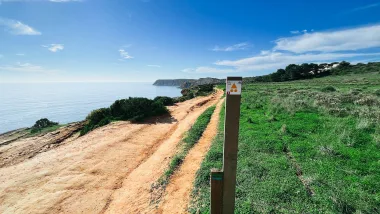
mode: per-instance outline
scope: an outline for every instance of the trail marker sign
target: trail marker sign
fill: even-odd
[[[241,95],[241,93],[242,81],[240,80],[231,80],[227,79],[226,84],[226,91],[228,95]]]
[[[217,171],[215,170],[211,171],[211,214],[233,214],[235,205],[236,179],[237,162],[238,144],[239,128],[240,108],[242,85],[242,77],[227,77],[226,82],[226,87],[225,116],[224,142],[223,155],[223,167],[222,171]]]

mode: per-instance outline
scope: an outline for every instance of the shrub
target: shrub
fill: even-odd
[[[139,121],[151,116],[155,116],[164,114],[168,112],[167,108],[166,108],[162,102],[156,102],[152,100],[145,98],[131,98],[131,97],[127,99],[117,100],[108,108],[103,108],[92,111],[86,118],[87,122],[85,126],[81,131],[81,136],[92,130],[99,127],[109,124],[113,120],[122,120]]]
[[[111,114],[114,118],[124,120],[139,121],[147,117],[151,116],[155,116],[169,112],[163,104],[159,102],[155,102],[152,100],[145,98],[131,98],[131,97],[127,99],[117,100],[110,106]]]
[[[36,121],[34,125],[32,126],[31,133],[35,133],[40,131],[45,128],[51,127],[60,124],[57,122],[53,122],[47,119],[47,118],[43,118],[41,119]]]
[[[198,91],[201,92],[212,92],[214,88],[214,85],[212,84],[206,84],[204,85],[199,85],[198,87]]]
[[[87,123],[81,131],[81,135],[83,135],[96,128],[106,125],[111,122],[111,116],[110,109],[108,108],[99,108],[101,109],[93,110],[86,118]]]
[[[186,96],[191,92],[190,89],[185,89],[181,90],[181,92],[182,96]]]
[[[323,88],[320,90],[323,92],[333,92],[337,90],[332,86],[327,86]]]
[[[186,97],[182,96],[181,97],[177,97],[173,99],[174,103],[183,102],[187,100]]]
[[[375,95],[380,96],[380,89],[377,89],[374,93]]]
[[[159,102],[166,106],[169,106],[174,105],[174,99],[166,96],[157,96],[154,100],[154,102]]]

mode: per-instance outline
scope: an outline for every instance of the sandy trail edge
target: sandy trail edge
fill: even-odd
[[[149,172],[158,177],[161,173],[157,168],[164,165],[175,152],[175,147],[184,132],[189,129],[198,116],[209,106],[216,103],[222,94],[218,93],[205,97],[201,97],[186,101],[170,108],[172,118],[167,118],[160,122],[144,124],[132,124],[128,122],[116,122],[95,130],[84,136],[46,152],[41,153],[34,157],[12,166],[0,168],[0,213],[99,213],[103,212],[118,213],[135,213],[126,211],[141,206],[146,206],[145,202],[149,200],[149,192],[147,199],[140,200],[136,195],[140,196],[140,189],[151,185],[139,177],[141,172]],[[124,206],[115,206],[116,201],[125,205],[129,208],[124,210]],[[122,198],[126,195],[118,193],[130,193],[132,197]],[[151,168],[151,162],[155,167]]]
[[[224,99],[221,99],[218,103],[209,123],[201,138],[195,146],[190,150],[183,163],[179,169],[172,177],[166,189],[166,194],[163,199],[161,204],[156,211],[158,213],[187,213],[187,210],[193,185],[195,179],[196,173],[199,169],[202,162],[205,156],[211,145],[212,141],[217,134],[219,121],[220,117],[220,112]]]
[[[182,122],[169,138],[165,140],[155,152],[143,163],[132,172],[123,182],[122,187],[115,191],[112,197],[112,202],[110,202],[107,208],[103,213],[152,213],[148,210],[151,206],[150,202],[151,200],[151,185],[163,174],[167,167],[169,162],[176,152],[178,143],[183,139],[183,134],[191,128],[197,118],[210,106],[218,103],[223,94],[223,91],[219,90],[212,97],[212,99],[201,107],[202,110],[192,114],[187,117],[187,122]]]

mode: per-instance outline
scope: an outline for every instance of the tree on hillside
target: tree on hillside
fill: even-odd
[[[301,75],[300,73],[300,69],[298,65],[294,64],[289,64],[291,65],[288,65],[285,69],[287,75],[290,76],[290,80],[296,80],[300,79]]]

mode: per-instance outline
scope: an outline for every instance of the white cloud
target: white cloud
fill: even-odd
[[[40,73],[53,73],[57,72],[57,70],[53,70],[47,69],[41,66],[35,65],[28,63],[22,63],[18,62],[17,64],[13,65],[4,66],[0,66],[0,71],[14,71],[21,72]]]
[[[273,50],[280,50],[289,51],[297,53],[304,53],[314,51],[330,52],[341,51],[350,51],[371,48],[380,47],[380,25],[374,25],[372,26],[368,26],[348,29],[342,30],[338,30],[327,32],[321,32],[307,33],[300,36],[289,37],[285,38],[281,38],[275,41],[276,45]]]
[[[133,56],[129,55],[130,54],[123,49],[119,49],[120,57],[123,59],[130,59],[135,58]]]
[[[162,66],[158,65],[146,65],[149,67],[155,67],[160,68]]]
[[[54,52],[62,51],[64,49],[64,45],[62,44],[51,44],[49,45],[42,45],[42,47],[44,47],[48,49],[49,51]]]
[[[215,51],[227,51],[225,52],[231,51],[244,50],[248,48],[250,46],[249,43],[245,42],[236,44],[226,47],[222,47],[216,46],[212,49],[210,50]]]
[[[273,69],[283,68],[290,64],[295,64],[317,62],[338,61],[347,59],[352,58],[359,57],[380,56],[380,53],[317,53],[297,54],[274,52],[272,52],[266,55],[260,55],[252,57],[235,60],[224,60],[215,62],[214,64],[220,66],[227,66],[234,69],[239,72],[248,71],[260,70]]]
[[[0,18],[0,26],[4,26],[6,31],[7,31],[12,34],[17,35],[41,35],[41,32],[38,31],[27,25],[22,23],[22,22],[14,20],[2,18]]]
[[[291,34],[299,34],[301,32],[298,30],[293,30],[295,31],[290,31]]]

